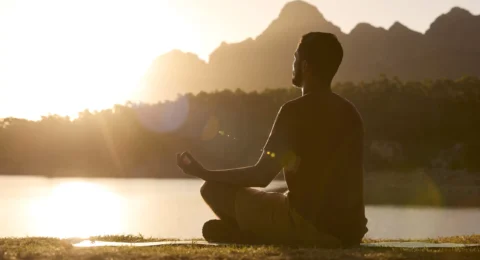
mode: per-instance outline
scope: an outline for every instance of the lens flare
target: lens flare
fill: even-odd
[[[219,132],[219,121],[215,116],[211,116],[203,129],[202,133],[201,138],[203,141],[207,141],[213,139]]]
[[[155,132],[162,133],[171,132],[176,130],[183,126],[188,117],[189,113],[189,101],[187,97],[181,96],[173,102],[167,102],[160,105],[147,106],[145,105],[136,107],[136,113],[138,119],[144,127],[150,130]]]

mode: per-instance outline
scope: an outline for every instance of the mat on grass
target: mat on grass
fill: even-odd
[[[480,244],[471,244],[449,243],[436,243],[420,242],[410,241],[412,242],[396,241],[392,241],[390,242],[367,243],[364,243],[360,245],[363,247],[369,247],[396,248],[451,248],[480,247]]]
[[[124,246],[131,247],[151,247],[155,246],[178,245],[188,245],[211,246],[225,246],[230,244],[216,243],[210,243],[205,241],[199,240],[198,241],[192,240],[175,240],[152,242],[120,242],[98,241],[85,240],[78,243],[73,244],[74,247],[88,247],[86,248],[94,247],[120,247]],[[399,241],[397,242],[387,242],[369,243],[365,243],[361,244],[361,247],[388,248],[451,248],[480,247],[480,244],[468,244],[446,243],[438,243],[416,242],[403,242]]]
[[[229,244],[211,243],[201,240],[195,241],[197,240],[172,240],[153,242],[119,242],[101,241],[97,241],[85,240],[78,243],[73,244],[74,247],[104,247],[108,246],[117,247],[127,246],[132,247],[150,247],[155,246],[178,245],[195,245],[216,246],[227,245]]]

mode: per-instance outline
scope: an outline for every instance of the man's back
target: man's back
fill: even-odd
[[[292,154],[301,159],[298,168],[294,171],[285,171],[285,177],[289,190],[288,197],[291,206],[305,218],[312,222],[319,231],[326,232],[339,238],[346,244],[359,242],[367,230],[363,199],[363,137],[364,133],[362,120],[356,109],[351,103],[328,90],[320,92],[314,92],[287,103],[282,108],[275,123],[275,128],[266,145],[265,150],[284,150],[290,158]]]

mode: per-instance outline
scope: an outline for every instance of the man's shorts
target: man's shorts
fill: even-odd
[[[236,218],[241,230],[253,233],[257,237],[263,241],[270,243],[303,244],[312,244],[330,247],[335,247],[341,244],[339,240],[330,235],[319,232],[314,225],[301,216],[289,205],[288,198],[285,194],[273,192],[266,192],[250,188],[241,188],[236,195],[235,206]]]

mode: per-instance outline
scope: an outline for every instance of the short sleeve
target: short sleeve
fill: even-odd
[[[293,125],[290,121],[290,117],[288,112],[285,106],[282,106],[278,112],[269,136],[267,141],[263,149],[266,153],[271,155],[273,157],[281,158],[291,150],[291,132],[290,126]]]

